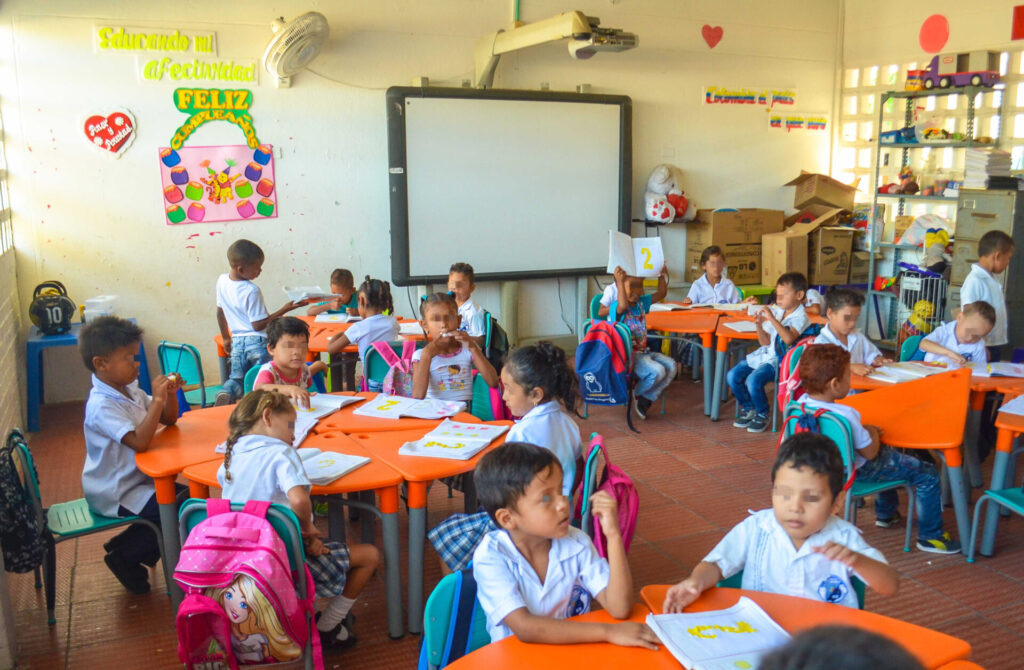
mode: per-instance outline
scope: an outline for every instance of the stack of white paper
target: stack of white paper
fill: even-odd
[[[284,286],[283,289],[290,301],[297,302],[316,299],[321,300],[330,300],[343,297],[339,295],[326,292],[319,286]]]
[[[356,315],[349,315],[345,313],[329,313],[323,312],[316,315],[315,322],[320,323],[347,323],[359,321],[363,318]]]
[[[691,613],[647,615],[646,623],[681,664],[691,670],[734,670],[738,668],[756,669],[760,658],[766,653],[786,643],[791,637],[752,600],[744,596],[734,606],[724,610]]]
[[[398,396],[391,396],[382,394],[353,411],[354,415],[391,419],[398,419],[402,417],[409,417],[425,419],[440,419],[455,415],[465,410],[466,402],[424,399],[420,400]]]
[[[324,486],[344,476],[350,472],[370,462],[371,458],[326,451],[315,448],[302,448],[297,450],[303,463],[307,476],[314,485]]]
[[[405,443],[399,450],[399,454],[462,460],[468,460],[485,448],[495,439],[507,431],[509,426],[455,422],[447,419],[418,441]]]
[[[989,177],[1009,177],[1011,166],[1011,154],[1007,151],[991,148],[968,148],[965,153],[965,166],[963,188],[976,189],[986,189]]]

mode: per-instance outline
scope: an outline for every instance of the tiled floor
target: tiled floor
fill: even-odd
[[[639,435],[626,431],[623,408],[595,410],[581,425],[585,435],[597,430],[605,435],[614,461],[635,479],[642,500],[639,527],[630,554],[635,586],[673,581],[685,575],[730,527],[752,510],[769,506],[769,468],[777,438],[771,434],[751,435],[731,427],[728,420],[713,424],[701,414],[700,386],[684,380],[670,387],[667,415],[656,415],[639,425]],[[34,589],[32,575],[8,575],[17,626],[19,668],[108,668],[115,667],[178,668],[171,602],[159,587],[143,597],[126,593],[102,564],[103,534],[58,545],[57,625],[47,626],[42,593]],[[874,527],[872,512],[866,509],[859,520],[869,542],[883,551],[902,576],[900,592],[895,597],[867,596],[868,609],[960,636],[974,645],[973,660],[991,670],[1020,667],[1024,649],[1024,522],[1018,516],[1001,524],[995,556],[970,565],[961,557],[902,552],[903,528],[884,530]],[[81,403],[43,407],[43,430],[29,440],[40,471],[44,502],[54,502],[80,496],[80,474],[84,451],[81,429]],[[408,635],[397,642],[386,638],[383,580],[375,577],[356,605],[358,646],[343,654],[327,653],[326,668],[363,667],[413,668],[420,639]],[[462,506],[459,494],[448,500],[444,487],[434,486],[429,497],[431,525]],[[440,577],[434,554],[427,550],[426,584],[430,589]],[[152,573],[154,585],[163,584],[162,572]],[[953,525],[951,511],[946,512],[947,528]]]

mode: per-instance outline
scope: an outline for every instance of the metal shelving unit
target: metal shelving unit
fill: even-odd
[[[942,205],[956,204],[958,197],[893,194],[878,194],[883,152],[899,152],[899,166],[887,166],[888,170],[899,170],[911,164],[911,151],[924,149],[992,147],[996,144],[976,142],[972,139],[965,141],[949,141],[906,143],[883,143],[876,141],[874,184],[871,208],[871,234],[868,241],[869,251],[869,282],[866,329],[870,333],[873,326],[877,326],[881,346],[895,349],[897,329],[901,318],[897,294],[889,291],[875,291],[872,287],[879,270],[883,268],[896,274],[899,262],[905,259],[905,254],[920,251],[919,247],[874,241],[875,225],[884,227],[886,221],[874,221],[879,201],[896,201],[892,216],[904,216],[907,204],[920,203]],[[960,88],[914,91],[891,91],[880,94],[876,135],[880,134],[884,125],[887,103],[891,100],[905,100],[903,127],[912,126],[916,101],[930,97],[964,96],[967,102],[965,136],[973,139],[978,95],[993,92],[993,88],[969,86]],[[995,114],[1001,114],[1002,96]],[[880,251],[883,255],[882,259],[875,258]]]

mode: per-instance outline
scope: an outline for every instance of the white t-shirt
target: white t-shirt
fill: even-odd
[[[756,369],[762,365],[769,363],[777,366],[778,360],[775,350],[775,345],[778,334],[773,324],[769,321],[765,320],[762,325],[763,329],[769,336],[770,340],[768,344],[760,347],[746,356],[746,362],[752,369]],[[769,308],[784,327],[792,328],[799,334],[805,330],[810,322],[804,308],[801,304],[787,316],[783,317],[784,310],[775,304]]]
[[[232,336],[255,336],[265,337],[265,331],[255,331],[252,326],[253,321],[258,321],[266,318],[270,315],[265,305],[261,290],[252,281],[246,280],[233,281],[228,274],[221,274],[218,279],[216,285],[217,306],[222,309]]]
[[[735,526],[703,560],[717,565],[725,579],[743,570],[742,588],[752,590],[795,596],[857,608],[859,603],[849,577],[856,572],[843,563],[826,559],[823,555],[811,551],[812,547],[821,546],[832,540],[879,562],[886,562],[882,553],[867,544],[855,526],[832,515],[825,526],[818,532],[806,539],[800,549],[796,550],[791,539],[776,519],[772,508],[754,513]]]
[[[563,495],[572,496],[572,488],[575,478],[577,460],[582,454],[582,445],[578,426],[557,401],[550,401],[534,407],[510,428],[506,436],[506,442],[525,442],[545,448],[553,452],[561,465],[563,472]]]
[[[287,491],[296,486],[305,486],[308,492],[311,485],[296,449],[291,445],[269,436],[251,434],[241,436],[232,448],[230,465],[231,481],[226,481],[224,463],[218,468],[217,477],[222,489],[222,497],[237,502],[253,500],[289,505]]]
[[[985,338],[985,346],[1000,346],[1008,343],[1008,318],[1005,298],[999,282],[986,270],[975,262],[964,281],[960,292],[961,308],[968,304],[979,301],[988,302],[996,311],[996,320],[992,329]]]
[[[855,468],[861,467],[867,460],[860,454],[861,450],[869,446],[872,441],[871,435],[864,429],[859,411],[854,408],[838,403],[815,400],[805,393],[796,402],[806,405],[810,412],[817,408],[822,408],[840,415],[844,417],[850,425],[855,449]]]
[[[137,468],[135,461],[135,451],[120,442],[126,434],[133,431],[144,420],[152,398],[140,389],[136,380],[126,388],[130,398],[92,374],[92,386],[85,410],[84,431],[86,454],[82,475],[82,490],[91,510],[103,516],[117,517],[119,505],[137,514],[155,493],[153,480]]]
[[[815,289],[808,289],[805,293],[805,298],[804,307],[810,307],[814,305],[818,305],[822,314],[825,314],[825,300],[823,295]]]
[[[845,346],[831,330],[827,323],[815,339],[813,344],[833,344],[841,347],[850,354],[850,362],[854,364],[862,364],[871,365],[875,359],[881,356],[880,350],[864,335],[855,329],[847,335],[847,342]]]
[[[705,272],[690,287],[687,297],[693,304],[713,303],[718,304],[733,304],[741,301],[740,295],[735,285],[730,280],[723,277],[716,286],[711,285]]]
[[[381,314],[377,314],[351,324],[344,332],[350,343],[354,344],[358,347],[360,360],[364,358],[366,350],[370,348],[373,342],[382,341],[388,342],[397,340],[399,333],[399,325],[394,317]]]
[[[617,302],[618,296],[617,284],[613,281],[604,288],[600,302],[601,306],[610,307],[613,302]]]
[[[607,561],[599,556],[591,539],[579,529],[570,526],[567,537],[552,540],[546,577],[542,583],[531,565],[518,550],[505,530],[498,530],[488,533],[474,552],[473,573],[478,585],[477,597],[486,616],[488,630],[492,643],[513,634],[503,622],[510,613],[524,607],[533,615],[564,619],[588,612],[592,599],[606,589],[610,580],[610,569]]]
[[[973,344],[959,343],[955,332],[957,320],[944,323],[933,330],[924,340],[934,342],[961,355],[969,362],[984,362],[988,359],[984,339]],[[937,354],[926,352],[924,360],[928,362],[936,361],[945,363],[951,367],[958,367],[956,363],[947,357]]]
[[[430,361],[430,378],[425,398],[432,399],[470,401],[472,397],[472,373],[473,369],[472,354],[468,348],[464,346],[453,354],[447,355],[435,355]],[[422,349],[417,349],[411,358],[415,365],[422,359]]]
[[[472,337],[481,337],[485,335],[484,311],[471,298],[466,300],[462,305],[458,307],[458,312],[460,319],[460,330],[462,330]]]

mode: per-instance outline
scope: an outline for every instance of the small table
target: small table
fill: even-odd
[[[1024,433],[1024,416],[1010,413],[999,412],[995,424],[997,431],[996,447],[989,490],[999,490],[1014,486],[1014,482],[1008,480],[1009,473],[1013,470],[1011,466],[1012,450],[1014,440]],[[983,555],[992,556],[999,517],[1000,506],[991,502],[988,508],[979,551]]]
[[[327,433],[309,436],[302,442],[302,447],[314,447],[326,451],[370,457],[371,462],[324,486],[313,485],[311,495],[337,495],[354,492],[375,491],[380,503],[374,509],[381,519],[383,542],[388,615],[388,634],[395,640],[403,635],[399,546],[400,542],[398,525],[399,487],[403,479],[399,473],[376,458],[364,448],[341,433]],[[190,495],[194,498],[208,498],[210,486],[218,487],[217,473],[223,461],[223,457],[185,468],[182,474],[190,482]]]
[[[646,323],[648,330],[693,335],[699,335],[703,357],[704,415],[710,414],[712,401],[712,358],[713,338],[721,313],[711,310],[694,310],[692,311],[665,311],[651,312],[646,315]]]
[[[39,429],[39,410],[44,401],[44,350],[48,348],[67,346],[78,347],[78,339],[83,323],[73,323],[69,332],[56,335],[44,335],[36,326],[31,326],[26,342],[27,423],[27,431],[36,433]],[[148,365],[145,353],[144,343],[140,340],[140,351],[136,359],[139,363],[139,387],[147,393],[152,393]],[[134,323],[135,318],[127,319]]]
[[[756,602],[772,619],[788,632],[792,634],[824,624],[848,625],[863,629],[893,640],[919,659],[925,668],[938,668],[951,661],[966,658],[972,650],[968,642],[927,628],[867,611],[800,597],[731,588],[715,587],[706,591],[693,603],[685,608],[687,612],[694,612],[724,609],[736,604],[742,595]],[[668,585],[650,585],[642,588],[641,598],[654,614],[661,614]]]
[[[355,434],[349,435],[370,453],[400,473],[406,481],[408,488],[409,534],[408,559],[408,592],[409,632],[416,634],[422,633],[422,622],[424,603],[423,580],[423,561],[426,533],[426,511],[428,486],[432,480],[472,472],[483,455],[505,442],[504,434],[471,459],[457,460],[399,455],[398,450],[404,443],[419,440],[430,428],[414,430]],[[485,422],[496,425],[512,425],[510,421]],[[465,498],[470,499],[470,494],[467,490]]]

